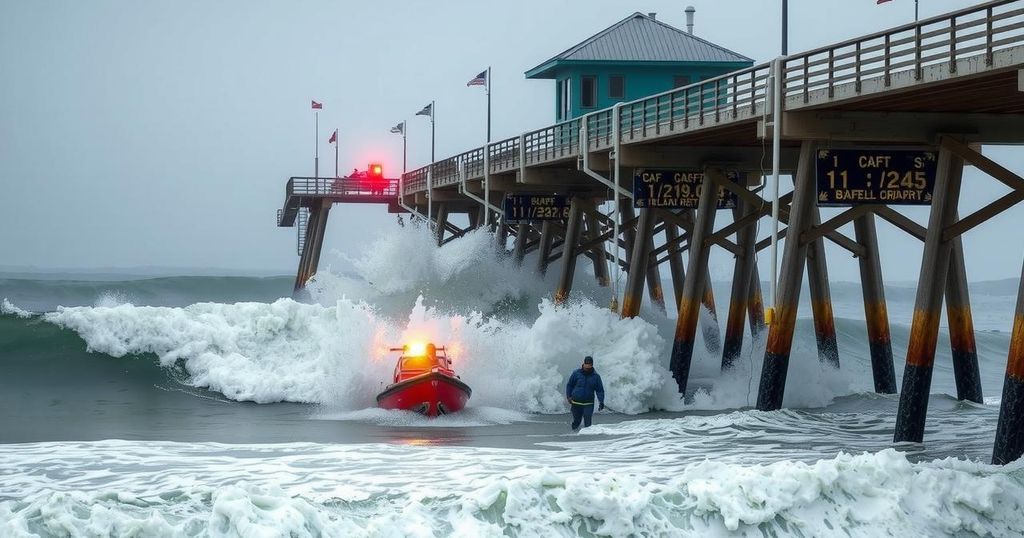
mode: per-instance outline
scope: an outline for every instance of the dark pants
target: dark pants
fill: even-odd
[[[579,429],[581,421],[582,420],[585,427],[590,427],[592,423],[592,418],[595,407],[593,403],[584,405],[573,403],[571,406],[571,412],[573,417],[572,428],[574,430]]]

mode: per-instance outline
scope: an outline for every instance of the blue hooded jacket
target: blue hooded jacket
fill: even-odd
[[[568,381],[566,387],[566,396],[574,403],[587,405],[588,404],[593,404],[595,392],[599,401],[603,404],[605,395],[601,377],[594,369],[588,374],[581,368],[573,372]]]

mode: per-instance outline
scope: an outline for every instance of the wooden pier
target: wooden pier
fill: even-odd
[[[520,264],[528,253],[538,252],[536,270],[543,275],[556,262],[559,276],[553,299],[563,302],[571,293],[578,255],[591,259],[600,284],[609,284],[609,262],[628,273],[620,308],[623,316],[638,316],[646,287],[651,302],[665,301],[659,273],[667,261],[679,314],[669,364],[681,394],[686,392],[698,327],[708,348],[722,353],[722,370],[731,368],[741,348],[746,323],[755,335],[764,329],[764,305],[772,310],[756,408],[774,411],[782,406],[801,287],[806,269],[820,360],[838,368],[841,363],[832,311],[824,240],[834,243],[858,258],[875,390],[894,394],[896,386],[876,227],[881,220],[925,243],[894,441],[922,442],[942,304],[947,307],[958,398],[979,402],[982,398],[962,243],[963,234],[1024,199],[1024,178],[979,153],[982,144],[1024,144],[1024,0],[998,0],[744,69],[485,145],[403,174],[390,206],[431,222],[440,244],[466,232],[448,222],[452,213],[466,213],[470,228],[491,225],[504,249],[503,233],[515,237],[509,259]],[[1012,461],[1024,454],[1024,291],[1021,287],[993,456],[996,463]],[[298,207],[309,207],[307,238],[296,287],[315,271],[329,203],[348,201],[317,190],[310,196],[292,188],[278,224],[291,225]],[[1011,192],[972,214],[961,215],[958,208],[962,169],[968,163],[1010,188]],[[711,248],[723,248],[736,258],[723,340],[720,336],[707,265]],[[774,304],[762,305],[764,269],[757,266],[756,253],[772,245],[765,219],[777,210],[783,247]],[[699,197],[688,191],[673,197],[639,195],[635,187],[645,170],[699,175]],[[793,177],[793,188],[775,200],[764,188],[762,157],[776,127],[780,135],[779,171]],[[502,202],[524,195],[564,199],[567,213],[509,220]],[[849,190],[839,162],[850,155],[867,156],[860,169],[877,172],[875,181]],[[928,227],[917,224],[896,210],[902,204],[931,205]],[[916,152],[914,169],[884,163]],[[818,206],[847,208],[822,222]],[[715,224],[720,210],[731,210],[725,225]],[[826,167],[834,174],[830,188],[821,175]],[[853,238],[838,228],[853,223]]]

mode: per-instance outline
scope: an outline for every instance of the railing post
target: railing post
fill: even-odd
[[[834,97],[834,49],[829,49],[828,56],[828,96],[830,99]]]
[[[950,28],[950,62],[949,69],[950,73],[957,73],[956,56],[957,52],[956,39],[956,18],[954,15],[950,20],[951,23]]]
[[[993,12],[992,7],[988,7],[986,13],[986,47],[985,62],[986,66],[991,66],[993,63]]]
[[[738,98],[737,94],[738,82],[738,76],[733,76],[732,83],[732,118],[735,119],[738,115]]]
[[[687,87],[684,91],[684,129],[687,129],[689,126],[689,116],[690,94],[690,88]]]
[[[676,93],[674,90],[669,96],[669,132],[674,131],[675,124],[676,110]]]
[[[704,100],[704,93],[706,84],[702,82],[699,85],[698,95],[699,101],[699,112],[698,125],[704,125],[704,117],[705,111]]]
[[[922,44],[921,30],[921,26],[917,25],[915,28],[915,74],[914,76],[915,80],[921,80],[922,76],[922,52],[921,48]]]
[[[809,101],[809,86],[810,82],[809,67],[809,56],[805,55],[803,58],[803,99],[805,104]],[[782,79],[785,80],[786,76],[784,68],[780,69]],[[776,76],[780,76],[778,73]]]
[[[859,40],[856,44],[855,75],[855,89],[856,93],[860,93],[862,88],[862,62],[861,43]]]
[[[756,78],[756,70],[751,70],[751,88],[750,92],[751,106],[751,113],[756,113],[756,87],[757,83]]]
[[[890,33],[885,35],[884,58],[884,83],[885,87],[889,87],[891,84],[891,37]]]
[[[721,79],[715,79],[714,100],[715,120],[716,124],[720,122],[720,100],[719,102],[720,94],[720,85]]]

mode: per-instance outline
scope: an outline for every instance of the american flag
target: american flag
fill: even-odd
[[[312,99],[311,104],[311,108],[315,110],[319,110],[323,108],[323,107],[322,103],[320,103]]]
[[[337,142],[337,138],[338,130],[336,129],[333,133],[328,142],[331,143],[335,143]]]
[[[892,0],[876,0],[876,5],[881,5],[879,4],[885,3],[890,1]]]
[[[485,70],[480,73],[474,78],[470,80],[467,84],[467,86],[483,85],[487,85],[487,70]]]
[[[392,133],[399,134],[404,134],[404,122],[402,122],[391,128],[390,132]]]

